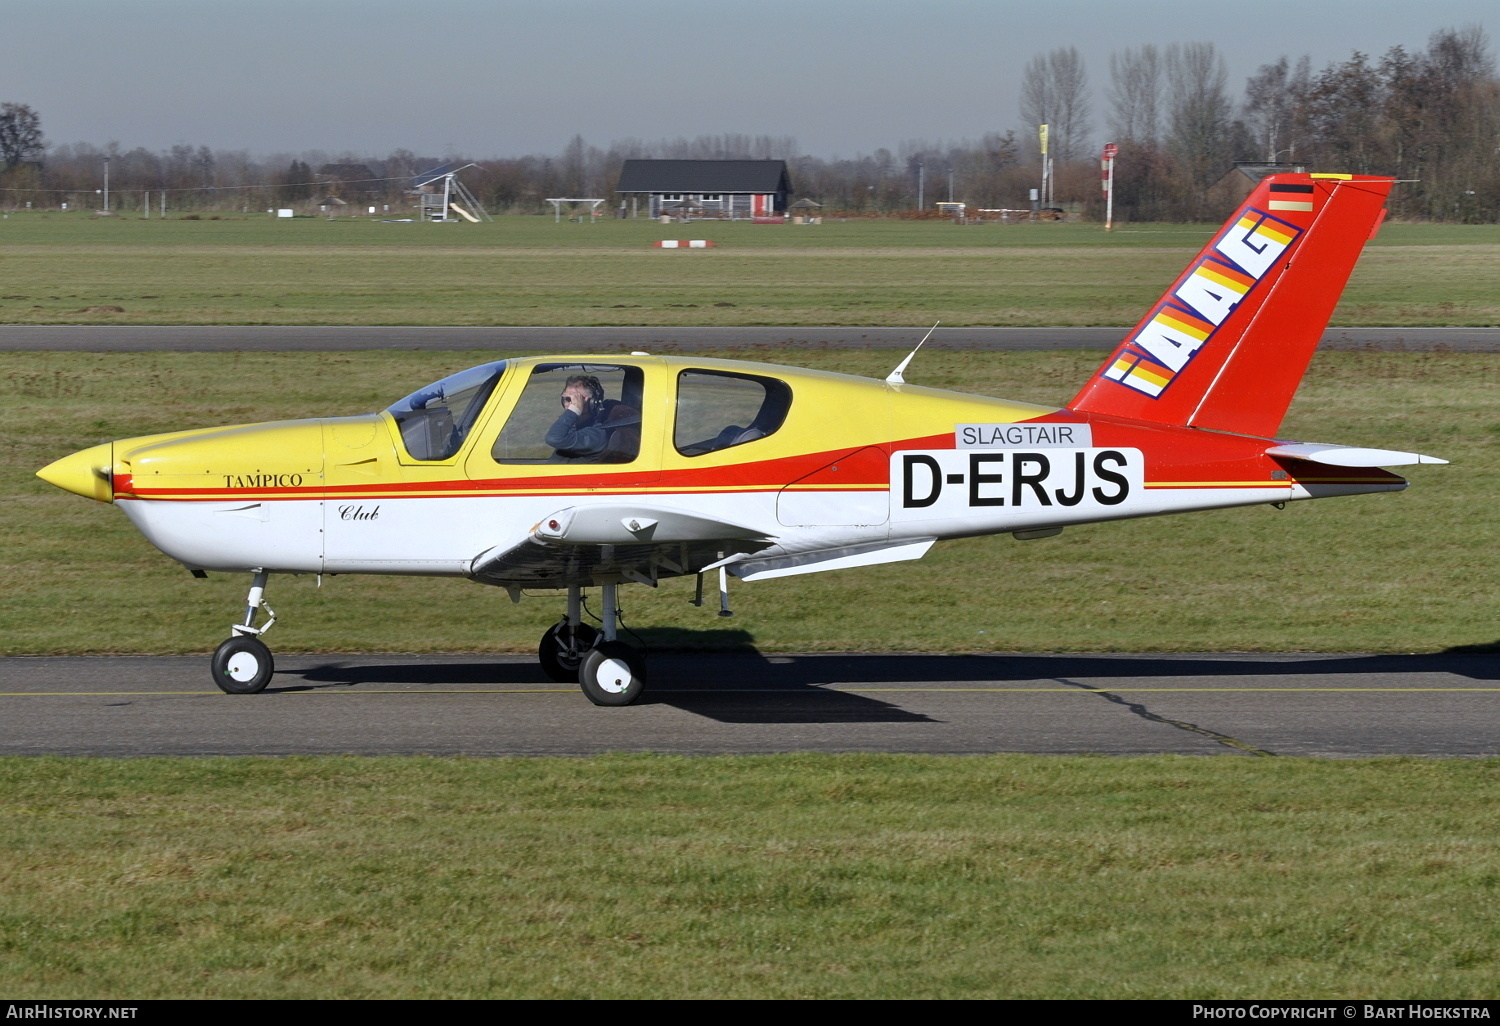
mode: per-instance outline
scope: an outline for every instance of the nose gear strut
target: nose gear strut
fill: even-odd
[[[274,657],[260,638],[276,623],[276,614],[265,601],[265,590],[269,573],[263,570],[256,570],[253,575],[243,622],[231,625],[231,637],[219,645],[211,660],[211,670],[214,683],[224,692],[232,694],[250,694],[262,691],[274,675]],[[258,614],[263,608],[267,617],[266,621],[258,627],[254,624]]]

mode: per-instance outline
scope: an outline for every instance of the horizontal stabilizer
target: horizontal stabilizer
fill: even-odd
[[[762,559],[749,558],[730,565],[729,572],[742,580],[752,581],[901,561],[920,559],[934,543],[935,538],[926,538],[915,541],[896,544],[880,543],[848,546]]]
[[[1294,443],[1274,446],[1266,450],[1266,454],[1275,457],[1298,459],[1333,466],[1357,468],[1367,468],[1429,464],[1448,464],[1447,460],[1416,453],[1321,443]]]

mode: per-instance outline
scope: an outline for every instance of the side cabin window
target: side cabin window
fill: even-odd
[[[792,396],[790,386],[778,379],[745,374],[700,370],[684,370],[679,376],[673,442],[678,452],[685,456],[698,456],[754,441],[771,435],[781,427],[789,410]]]
[[[567,463],[630,463],[639,456],[641,437],[641,417],[644,375],[640,368],[588,363],[540,364],[533,371],[515,407],[498,436],[490,453],[496,462],[504,464]]]
[[[499,361],[465,370],[420,389],[387,408],[396,421],[406,450],[415,460],[446,460],[458,452],[505,370],[506,361]]]

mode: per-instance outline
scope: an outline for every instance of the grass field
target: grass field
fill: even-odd
[[[755,325],[956,326],[1117,325],[1134,323],[1209,236],[1215,225],[1139,225],[1106,235],[1097,224],[960,225],[945,222],[861,221],[807,226],[701,222],[683,225],[612,219],[589,225],[513,216],[484,224],[391,224],[373,218],[336,220],[229,215],[219,220],[93,218],[80,214],[11,214],[0,222],[0,323],[464,325]],[[1389,225],[1363,257],[1333,321],[1338,325],[1499,325],[1500,226]],[[714,250],[670,251],[651,248],[653,239],[707,236],[720,245]]]
[[[0,991],[14,998],[934,998],[1492,998],[1500,975],[1500,869],[1492,812],[1500,798],[1500,762],[794,755],[728,758],[614,756],[591,759],[0,759]]]
[[[654,647],[755,646],[764,651],[1424,651],[1494,642],[1500,631],[1493,562],[1500,544],[1497,397],[1500,362],[1486,354],[1328,353],[1316,357],[1282,435],[1423,452],[1453,460],[1453,466],[1407,468],[1413,487],[1403,492],[1071,528],[1062,537],[1024,543],[1005,537],[945,543],[917,562],[736,586],[731,624],[689,606],[691,579],[621,591],[627,619]],[[54,458],[98,442],[176,428],[369,411],[451,371],[495,357],[494,353],[6,354],[0,387],[0,654],[208,652],[242,606],[246,579],[223,574],[200,582],[150,547],[116,509],[59,491],[31,475]],[[450,580],[341,576],[274,580],[270,599],[282,618],[271,641],[280,651],[529,651],[562,608],[555,594],[512,605],[501,590]],[[922,353],[907,375],[916,382],[1059,405],[1102,360],[1102,353],[931,353]],[[785,361],[883,377],[895,357],[888,353],[784,353]]]

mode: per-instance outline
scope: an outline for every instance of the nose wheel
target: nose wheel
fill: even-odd
[[[212,656],[211,667],[213,682],[223,691],[230,694],[252,694],[260,692],[268,685],[274,673],[274,660],[270,651],[260,638],[275,622],[276,616],[264,599],[268,574],[264,571],[255,571],[247,599],[247,608],[242,621],[231,627],[231,637],[220,644]],[[263,608],[268,619],[260,627],[255,626],[255,620]]]

